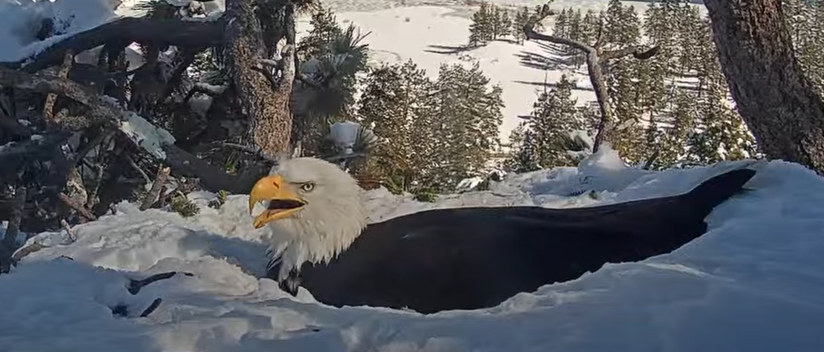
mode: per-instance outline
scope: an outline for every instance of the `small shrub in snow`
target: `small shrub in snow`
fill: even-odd
[[[437,199],[437,194],[433,192],[425,191],[421,191],[413,196],[413,199],[420,202],[427,202],[432,203],[436,201]]]
[[[190,200],[183,194],[177,194],[171,199],[170,204],[170,208],[175,212],[179,214],[184,217],[190,217],[198,214],[200,210],[198,206]]]
[[[217,195],[217,198],[213,200],[209,201],[208,206],[215,209],[219,209],[225,204],[227,195],[228,195],[227,191],[223,190],[220,190]]]

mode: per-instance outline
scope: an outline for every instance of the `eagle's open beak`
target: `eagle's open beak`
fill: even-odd
[[[261,178],[254,186],[251,191],[249,197],[249,210],[251,215],[256,203],[263,201],[268,201],[268,205],[266,210],[254,218],[253,225],[256,229],[260,228],[272,221],[286,217],[304,207],[307,204],[288,188],[281,176],[274,175]]]

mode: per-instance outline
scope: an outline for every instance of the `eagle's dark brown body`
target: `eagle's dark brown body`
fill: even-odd
[[[741,191],[744,184],[756,173],[752,170],[740,169],[716,176],[683,195],[584,208],[554,209],[535,207],[459,208],[424,211],[369,225],[353,244],[328,265],[305,263],[291,280],[310,291],[318,301],[335,306],[359,305],[406,308],[425,313],[456,309],[474,309],[494,306],[520,292],[532,292],[543,285],[575,279],[585,273],[598,270],[603,264],[636,261],[672,251],[703,234],[707,227],[704,219],[714,207]],[[277,273],[278,267],[270,269],[270,275]],[[289,287],[288,282],[281,282],[281,287]]]

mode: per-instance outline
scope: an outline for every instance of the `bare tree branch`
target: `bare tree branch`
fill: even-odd
[[[43,111],[44,120],[48,123],[53,125],[54,124],[59,123],[59,121],[55,119],[54,110],[53,112],[54,105],[57,99],[57,95],[53,93],[49,93],[46,98],[46,101],[44,106]],[[64,59],[59,72],[58,77],[63,80],[66,80],[71,69],[74,60],[74,56],[71,50],[67,50],[64,55]]]
[[[612,141],[615,128],[605,76],[602,69],[602,64],[608,61],[622,58],[631,55],[638,59],[646,59],[653,56],[658,51],[658,47],[648,48],[637,46],[618,50],[601,52],[601,48],[603,36],[603,28],[599,28],[598,37],[595,44],[591,46],[583,42],[561,37],[539,33],[534,30],[535,24],[555,13],[545,4],[539,14],[532,16],[523,27],[525,37],[529,40],[539,40],[569,46],[581,51],[585,54],[588,73],[599,107],[601,118],[598,125],[598,130],[593,147],[593,153],[597,151],[601,144]]]
[[[90,111],[85,115],[97,123],[102,123],[115,128],[119,128],[123,118],[128,112],[109,99],[99,96],[95,96],[83,87],[71,81],[61,81],[57,77],[41,74],[31,74],[6,68],[0,67],[0,85],[11,86],[43,92],[51,92],[67,96],[87,106]],[[166,145],[161,147],[166,155],[166,161],[175,171],[186,175],[200,178],[201,184],[205,189],[212,191],[227,190],[237,194],[248,192],[254,180],[241,179],[228,174],[174,145]]]
[[[126,160],[135,171],[139,171],[138,172],[147,184],[152,182],[151,181],[151,180],[147,174],[142,169],[132,157],[128,155],[125,155]]]
[[[610,60],[619,59],[631,55],[635,58],[640,60],[644,60],[648,59],[657,54],[659,50],[658,46],[649,47],[641,46],[633,46],[622,49],[610,51],[606,51],[601,53],[601,60]]]
[[[21,67],[28,72],[35,72],[47,67],[58,64],[63,58],[66,51],[70,50],[77,53],[109,43],[118,42],[128,44],[134,42],[157,45],[173,45],[185,47],[207,47],[219,45],[222,40],[223,21],[183,21],[176,19],[160,19],[125,17],[74,35],[50,47],[34,57],[17,62],[0,63],[0,66],[13,67]],[[31,63],[26,64],[30,59]]]
[[[146,210],[150,208],[160,197],[161,191],[163,188],[169,175],[171,169],[169,167],[161,166],[158,170],[154,181],[150,190],[146,196],[141,203],[140,210]]]
[[[95,220],[98,218],[82,205],[72,200],[69,196],[64,193],[58,193],[57,195],[60,200],[67,205],[76,211],[84,218],[88,220]]]

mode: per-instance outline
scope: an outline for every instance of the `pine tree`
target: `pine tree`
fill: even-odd
[[[791,29],[793,45],[798,61],[807,77],[817,87],[820,94],[824,94],[824,63],[820,58],[820,54],[824,49],[824,4],[820,1],[798,0],[782,0],[782,7],[786,22]]]
[[[534,139],[534,133],[528,129],[526,122],[521,122],[510,134],[511,150],[510,154],[504,162],[504,169],[508,172],[521,173],[533,171],[540,169],[540,166],[536,158]]]
[[[630,58],[623,58],[614,63],[609,77],[608,88],[611,100],[611,104],[619,129],[615,134],[613,147],[618,151],[621,156],[631,163],[636,163],[645,158],[647,154],[644,132],[641,122],[641,116],[643,108],[639,105],[638,91],[640,87],[637,83],[637,79],[639,67],[638,61]]]
[[[581,36],[580,40],[586,43],[590,44],[594,44],[599,30],[601,25],[601,19],[593,10],[589,9],[585,14],[582,20],[580,32],[581,32]]]
[[[604,44],[611,45],[619,44],[621,42],[619,37],[621,36],[623,24],[622,22],[623,18],[623,7],[620,0],[609,0],[606,12],[604,14],[604,36],[603,40]]]
[[[491,9],[490,17],[491,29],[492,40],[497,40],[502,30],[501,26],[502,24],[500,20],[502,15],[502,10],[498,7],[493,4],[490,5]]]
[[[319,155],[324,153],[325,143],[324,139],[330,123],[341,121],[352,116],[355,105],[357,74],[366,68],[367,54],[367,45],[362,43],[363,37],[352,24],[345,28],[338,27],[334,14],[326,8],[320,7],[312,15],[310,22],[313,26],[306,37],[299,42],[297,54],[300,66],[296,68],[304,79],[301,83],[296,83],[292,88],[291,110],[293,117],[292,140],[300,143],[304,155]]]
[[[469,45],[472,46],[484,45],[490,41],[497,39],[498,35],[504,30],[500,26],[499,17],[500,9],[486,2],[481,2],[479,10],[472,14],[472,22],[470,25],[470,30]]]
[[[321,56],[328,51],[327,46],[333,39],[342,34],[342,30],[337,24],[335,14],[329,9],[319,5],[316,11],[313,12],[310,19],[311,28],[306,36],[301,39],[297,47],[297,52],[301,62],[306,62],[309,58]]]
[[[427,129],[431,116],[429,96],[432,89],[432,83],[426,76],[424,70],[418,68],[410,59],[403,64],[385,65],[371,70],[365,80],[365,86],[362,94],[358,111],[360,122],[371,129],[381,140],[376,149],[375,156],[369,159],[368,172],[374,176],[383,179],[390,179],[399,184],[410,185],[421,179],[427,168],[427,161],[433,147],[428,139],[430,133]]]
[[[522,44],[526,38],[522,28],[527,24],[530,15],[530,11],[528,7],[524,6],[521,10],[516,13],[515,18],[512,24],[511,32],[515,38],[518,44]]]
[[[609,66],[607,74],[607,82],[611,103],[617,123],[618,130],[614,139],[613,148],[616,148],[621,156],[631,163],[635,163],[646,158],[649,153],[646,147],[645,132],[642,117],[645,108],[643,104],[645,100],[643,94],[648,93],[647,85],[638,79],[643,75],[647,62],[630,58],[621,58]],[[604,19],[604,44],[612,50],[624,48],[638,44],[640,37],[641,25],[633,6],[623,6],[619,0],[610,0],[607,11],[603,13]]]
[[[568,38],[572,40],[579,41],[583,38],[584,35],[582,23],[583,18],[579,8],[574,11],[570,10],[568,29]],[[578,68],[585,63],[585,54],[580,50],[569,46],[565,46],[566,52],[567,54],[572,56],[571,60],[571,64],[576,66]]]
[[[564,74],[553,88],[541,94],[534,106],[532,117],[528,122],[529,129],[532,133],[535,157],[536,161],[544,167],[552,167],[573,165],[577,162],[568,152],[569,132],[576,130],[586,130],[587,124],[582,115],[580,110],[575,106],[576,100],[572,98],[571,88],[575,85]]]
[[[552,34],[558,37],[564,38],[568,38],[570,34],[569,31],[569,14],[566,8],[565,8],[556,16]]]
[[[436,139],[442,143],[439,158],[438,173],[433,175],[433,181],[442,188],[449,189],[453,188],[459,180],[468,177],[481,175],[492,151],[498,147],[498,129],[502,121],[501,109],[504,105],[501,97],[502,89],[498,86],[488,87],[490,80],[485,76],[477,62],[469,69],[459,64],[441,66],[436,84],[437,108],[436,114],[441,127],[436,133]]]
[[[512,32],[512,21],[510,17],[508,9],[504,9],[499,13],[498,24],[499,22],[498,31],[498,37],[502,37],[510,35]]]
[[[697,112],[695,104],[696,98],[696,93],[681,89],[675,91],[671,109],[668,114],[671,122],[671,126],[667,128],[660,141],[661,147],[657,164],[663,167],[670,167],[683,165],[688,160],[688,156],[691,152],[690,148],[689,141],[696,129]]]
[[[739,115],[730,106],[729,90],[721,70],[714,44],[711,40],[711,35],[709,27],[709,19],[705,18],[701,23],[701,27],[696,35],[698,47],[695,49],[699,82],[699,87],[697,104],[699,129],[689,141],[690,149],[690,160],[696,163],[705,164],[728,160],[747,158],[755,156],[755,142]]]

